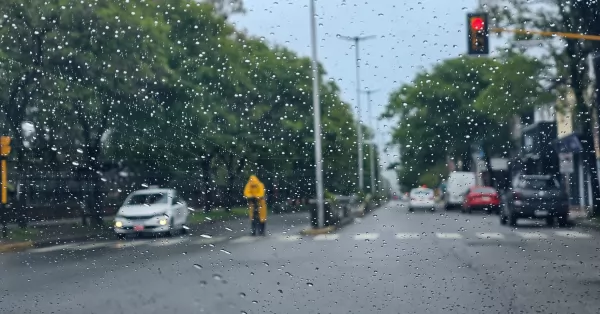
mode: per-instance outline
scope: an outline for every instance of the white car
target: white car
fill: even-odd
[[[175,189],[169,189],[151,188],[153,189],[138,190],[129,195],[117,213],[114,225],[114,231],[119,237],[123,237],[129,234],[167,234],[171,235],[179,233],[185,233],[185,227],[189,214],[189,210],[187,204],[177,193]]]
[[[415,188],[410,191],[410,198],[408,207],[409,211],[413,211],[415,209],[427,209],[435,212],[435,200],[434,191],[429,188],[422,187],[420,188]]]

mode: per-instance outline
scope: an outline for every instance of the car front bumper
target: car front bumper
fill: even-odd
[[[141,220],[131,220],[126,218],[118,217],[115,220],[113,227],[114,232],[120,235],[129,234],[145,234],[164,233],[169,231],[170,227],[167,220],[162,217],[154,217],[149,219]],[[163,219],[163,224],[159,223]]]

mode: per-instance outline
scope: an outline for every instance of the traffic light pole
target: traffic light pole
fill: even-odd
[[[375,170],[377,166],[375,159],[375,140],[376,136],[374,132],[373,137],[370,146],[370,150],[369,154],[370,160],[370,175],[371,195],[375,195],[376,178],[375,177]],[[367,96],[367,101],[369,116],[369,122],[372,122],[372,116],[371,95],[378,90],[366,90],[365,92]]]

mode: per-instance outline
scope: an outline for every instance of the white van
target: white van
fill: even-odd
[[[454,207],[462,206],[464,195],[468,190],[471,187],[476,185],[476,175],[472,172],[461,172],[455,171],[450,174],[447,182],[445,198],[446,209],[450,209]]]

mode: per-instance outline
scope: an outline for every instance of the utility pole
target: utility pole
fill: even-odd
[[[315,159],[316,171],[315,175],[316,183],[316,191],[318,215],[318,224],[320,228],[324,227],[325,222],[324,203],[323,178],[321,142],[321,113],[319,97],[319,75],[317,53],[316,13],[315,6],[315,0],[310,0],[311,35],[312,57],[313,93],[314,128],[315,144]]]
[[[356,103],[357,101],[358,119],[357,133],[358,137],[358,161],[359,183],[359,188],[360,192],[363,192],[364,186],[364,179],[363,156],[363,138],[361,116],[361,106],[360,97],[361,93],[360,82],[360,66],[359,47],[359,43],[362,41],[375,38],[376,36],[372,35],[366,36],[355,36],[351,37],[347,36],[341,36],[340,34],[339,38],[350,41],[354,42],[355,47],[356,75],[356,88],[357,96]]]
[[[375,184],[376,186],[375,170],[378,165],[375,160],[375,149],[374,149],[376,141],[376,136],[374,132],[372,141],[371,141],[369,154],[370,160],[370,170],[371,194],[375,196]],[[367,89],[364,93],[366,93],[367,97],[368,115],[369,123],[370,125],[373,120],[372,116],[371,95],[377,92],[378,90]],[[375,127],[372,128],[375,132]]]

